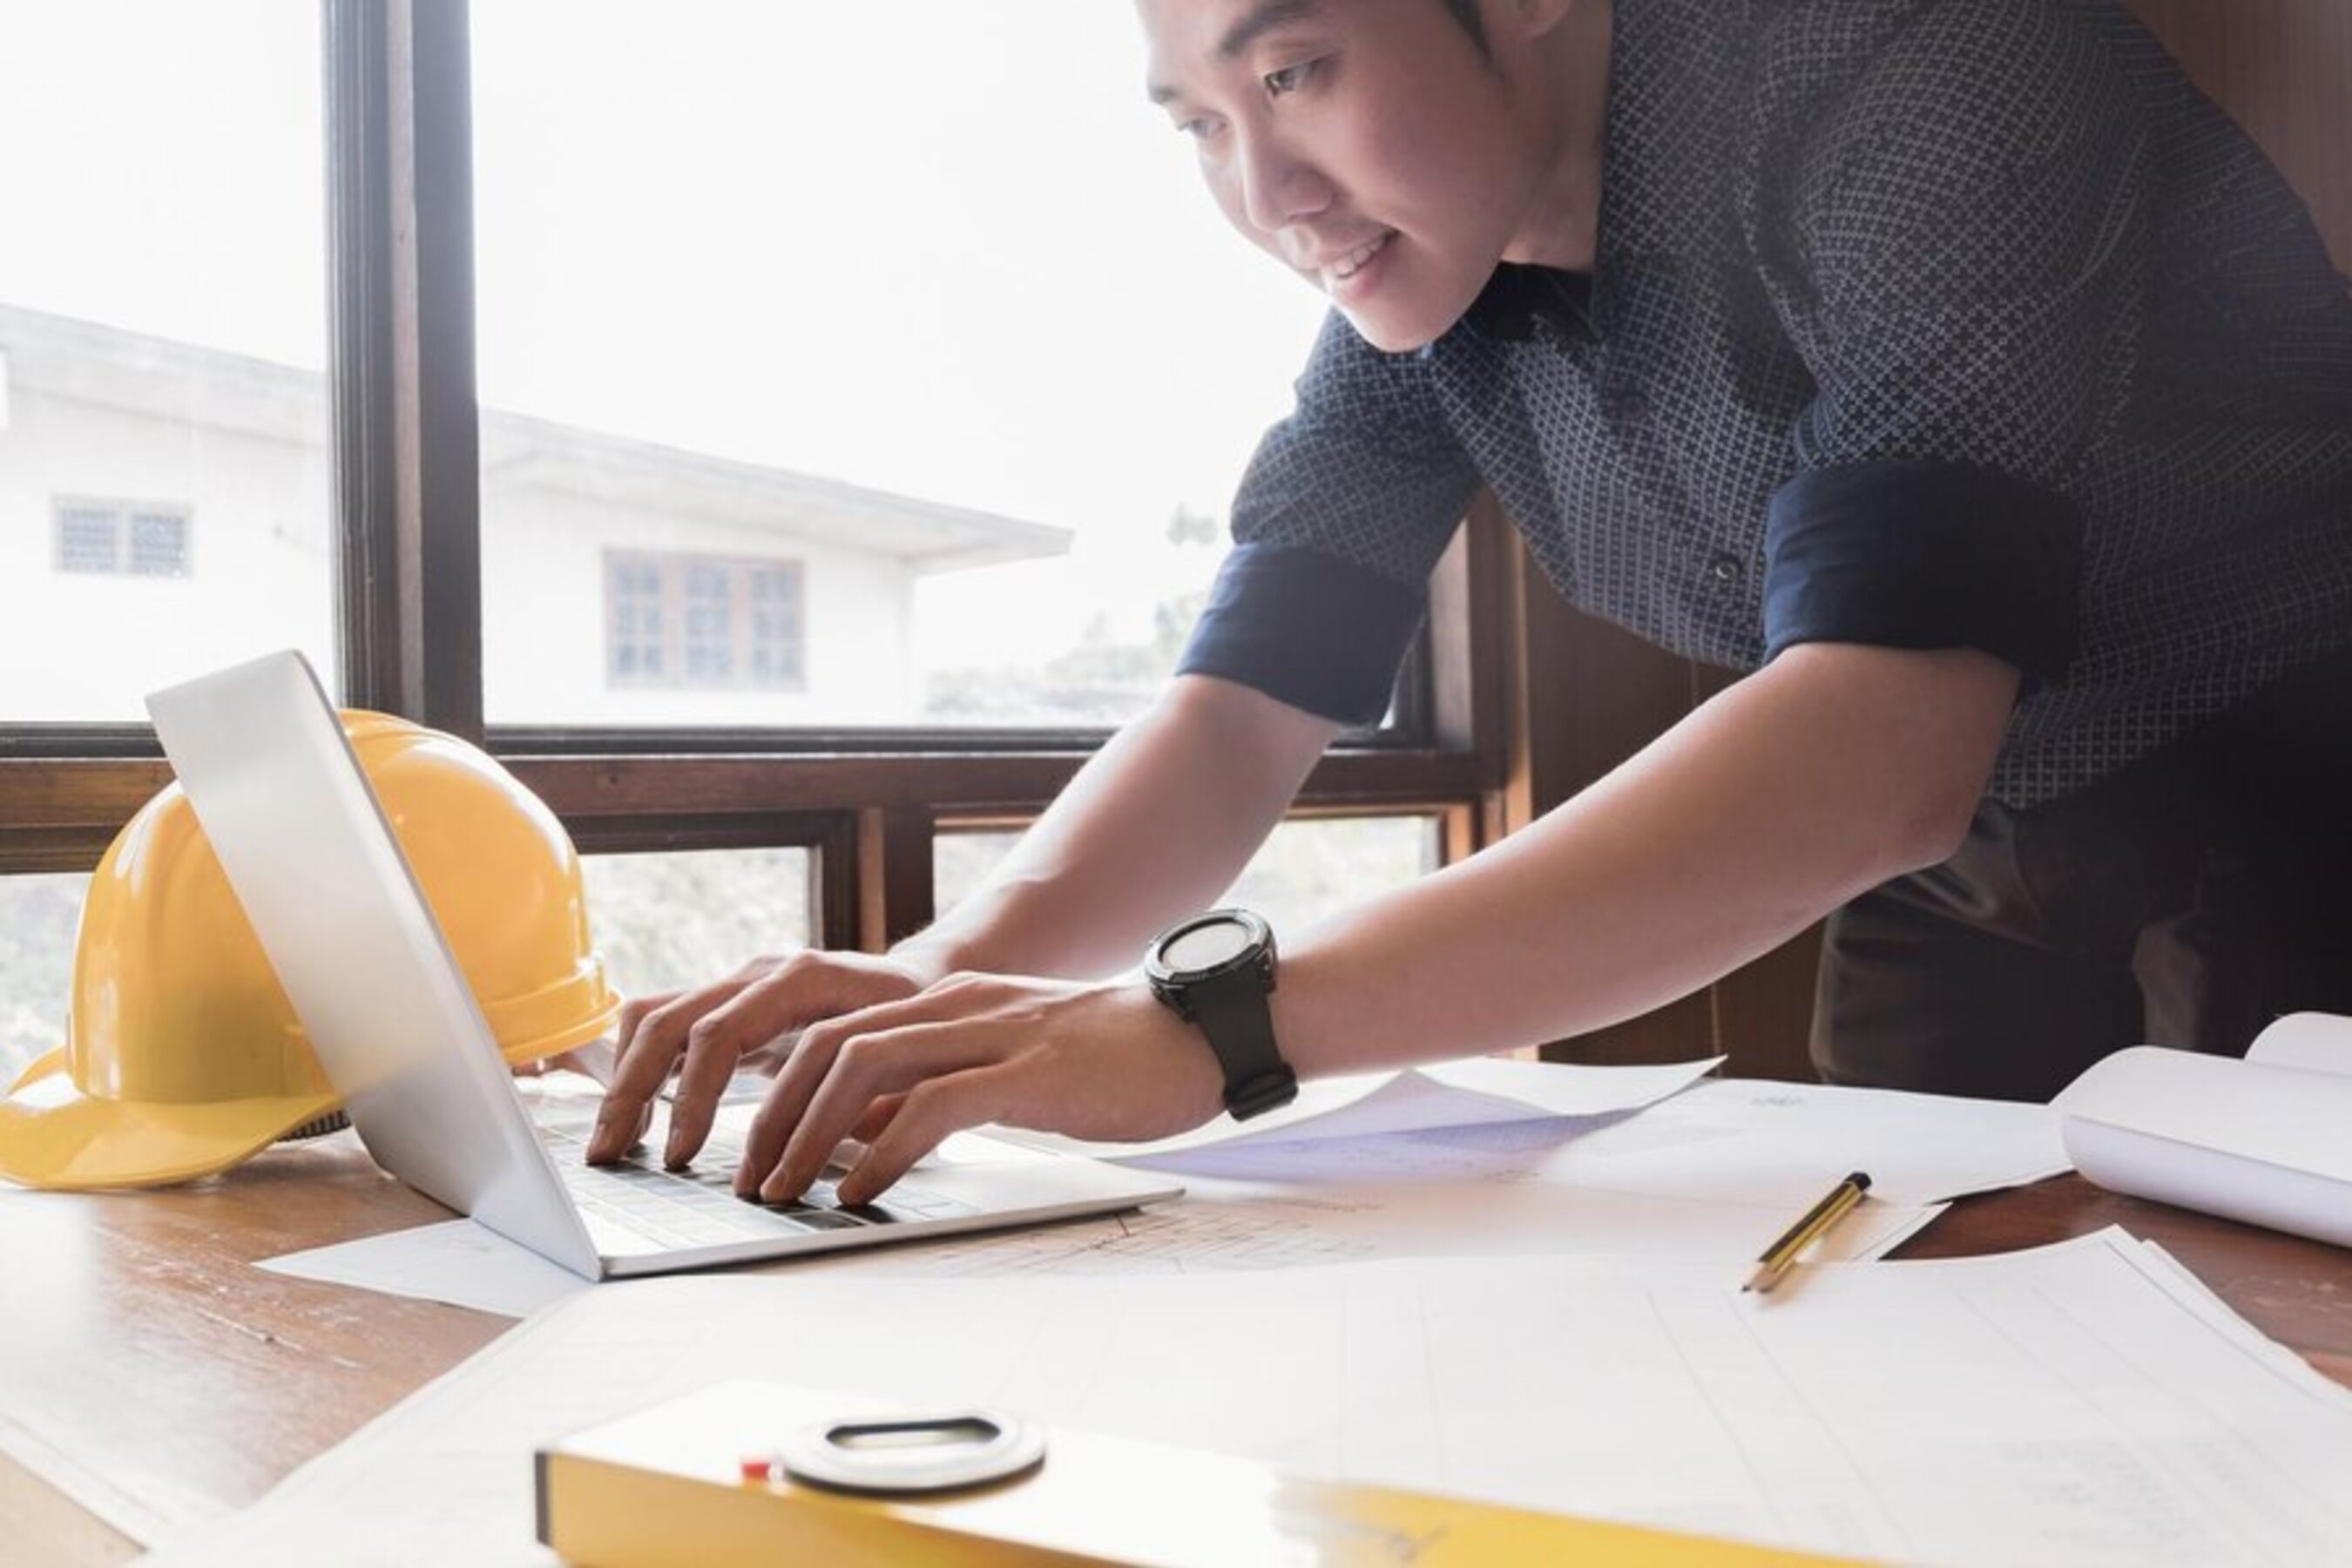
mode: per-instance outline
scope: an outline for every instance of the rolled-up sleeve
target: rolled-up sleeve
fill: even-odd
[[[1212,675],[1248,685],[1295,707],[1345,724],[1375,723],[1386,710],[1400,664],[1423,616],[1429,573],[1460,521],[1475,481],[1475,471],[1438,411],[1424,359],[1381,354],[1335,313],[1327,323],[1299,384],[1295,412],[1267,432],[1245,474],[1232,511],[1234,543],[1178,665],[1178,673]]]
[[[2062,497],[1995,470],[1957,465],[1883,460],[1803,472],[1776,492],[1768,514],[1765,616],[1769,653],[1807,641],[1840,641],[1912,648],[1976,647],[2040,679],[2064,668],[2074,651],[2079,568],[2076,515]]]
[[[2031,683],[2061,678],[2077,643],[2084,522],[2070,487],[2113,376],[2128,374],[2141,292],[2147,138],[2130,88],[2086,26],[2036,0],[1986,0],[1968,7],[1920,6],[1865,79],[1791,160],[1773,244],[1784,317],[1817,386],[1793,433],[1800,469],[1772,498],[1767,529],[1765,615],[1768,654],[1807,640],[1983,648],[2018,666]]]

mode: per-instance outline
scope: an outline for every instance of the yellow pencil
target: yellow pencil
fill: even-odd
[[[1855,1172],[1849,1174],[1766,1249],[1742,1289],[1764,1293],[1775,1286],[1796,1258],[1860,1202],[1872,1182],[1866,1173]]]

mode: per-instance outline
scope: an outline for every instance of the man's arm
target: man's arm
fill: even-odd
[[[1132,967],[1149,938],[1177,918],[1202,910],[1227,889],[1283,815],[1339,726],[1235,683],[1202,676],[1181,676],[1146,713],[1118,732],[1084,767],[978,891],[935,925],[896,949],[930,973],[975,970],[1087,978]]]
[[[676,1070],[679,1079],[665,1159],[675,1166],[690,1160],[708,1136],[721,1092],[744,1058],[818,1020],[912,995],[953,971],[987,968],[1050,977],[1106,973],[1135,963],[1148,937],[1176,918],[1196,910],[1224,890],[1279,818],[1339,726],[1231,681],[1185,675],[1092,758],[1001,866],[960,909],[883,957],[810,950],[787,957],[754,960],[732,975],[700,989],[630,1002],[620,1019],[620,1061],[588,1145],[592,1161],[619,1159],[648,1125],[653,1099]]]
[[[1288,948],[1275,1006],[1278,1035],[1302,1071],[1319,1072],[1492,1051],[1603,1027],[1684,995],[1777,945],[1853,897],[1889,878],[1946,859],[1959,845],[1997,753],[2019,681],[2013,668],[1975,650],[1906,650],[1843,644],[1801,644],[1718,695],[1612,773],[1517,835],[1408,890],[1381,899]]]
[[[1494,1051],[1591,1029],[1643,1012],[1722,975],[1879,881],[1947,858],[1960,841],[1996,757],[2019,682],[2014,668],[1975,650],[1907,650],[1844,644],[1801,644],[1718,696],[1612,774],[1518,835],[1289,942],[1272,1005],[1280,1048],[1307,1076]],[[773,1200],[799,1195],[852,1128],[872,1135],[870,1151],[839,1188],[845,1202],[872,1198],[951,1131],[993,1121],[1098,1139],[1145,1139],[1195,1125],[1215,1112],[1219,1073],[1198,1031],[1160,1005],[1139,982],[1093,985],[976,974],[810,1028],[754,1122],[738,1189]]]

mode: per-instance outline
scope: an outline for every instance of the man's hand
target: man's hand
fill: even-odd
[[[871,1201],[953,1131],[993,1121],[1097,1140],[1143,1141],[1198,1127],[1222,1110],[1223,1079],[1215,1058],[1199,1031],[1158,1002],[1140,983],[1097,984],[992,975],[955,975],[915,995],[817,1023],[806,1027],[753,1122],[735,1190],[774,1203],[800,1197],[845,1137],[856,1136],[868,1148],[836,1190],[845,1205]]]
[[[653,1099],[676,1068],[681,1076],[671,1112],[665,1163],[675,1170],[689,1163],[708,1136],[720,1096],[738,1066],[793,1032],[821,1019],[915,994],[934,978],[915,957],[807,950],[785,958],[756,958],[725,979],[699,989],[632,999],[624,1005],[618,1026],[619,1062],[588,1143],[587,1159],[597,1164],[619,1160],[635,1144],[650,1122]]]

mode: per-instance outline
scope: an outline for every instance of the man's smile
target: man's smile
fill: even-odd
[[[1319,246],[1291,263],[1298,271],[1314,277],[1328,292],[1354,279],[1379,258],[1398,236],[1395,229],[1381,229],[1342,249]]]

